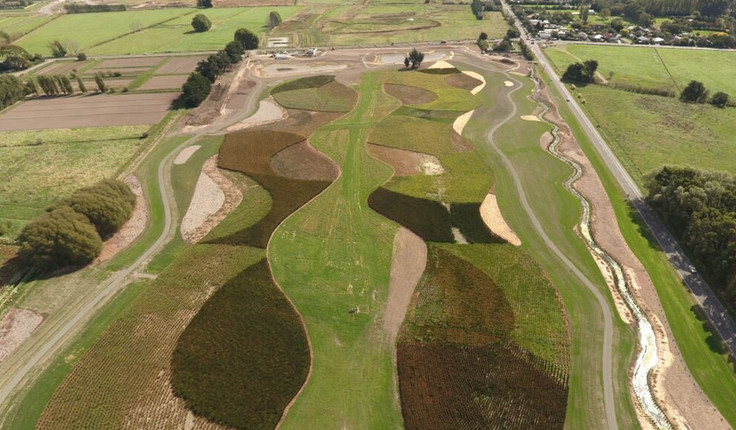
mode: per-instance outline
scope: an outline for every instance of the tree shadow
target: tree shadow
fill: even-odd
[[[711,322],[707,318],[704,311],[700,305],[693,305],[690,309],[698,321],[702,323],[702,327],[708,334],[706,342],[712,352],[722,355],[724,354],[728,354],[727,360],[732,371],[736,374],[736,362],[733,356],[730,355],[728,349],[723,341],[718,334]]]

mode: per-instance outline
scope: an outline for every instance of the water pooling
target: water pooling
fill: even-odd
[[[564,184],[565,188],[579,200],[583,208],[583,213],[579,228],[589,250],[603,261],[612,274],[614,282],[619,293],[636,319],[638,327],[638,342],[640,351],[636,359],[632,380],[633,389],[641,408],[656,427],[660,429],[672,429],[672,425],[654,399],[649,382],[649,375],[656,366],[658,361],[658,351],[656,338],[652,325],[631,294],[630,285],[619,263],[598,246],[590,231],[591,217],[591,207],[589,201],[572,186],[582,176],[583,172],[581,165],[557,150],[560,142],[559,129],[554,123],[552,133],[554,141],[549,145],[548,150],[552,155],[570,166],[574,169],[574,174],[567,179]],[[543,117],[549,110],[549,106],[538,98],[540,87],[539,78],[535,77],[534,100],[542,106],[542,112],[537,115],[540,120],[545,121]]]

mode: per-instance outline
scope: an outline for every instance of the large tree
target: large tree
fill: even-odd
[[[208,31],[211,27],[211,22],[204,14],[198,14],[193,17],[191,24],[195,32],[204,32]]]
[[[192,108],[198,106],[206,99],[210,92],[212,83],[208,79],[198,72],[193,72],[189,77],[185,84],[183,85],[180,100],[183,105],[188,108]]]
[[[234,40],[240,42],[245,50],[250,50],[257,49],[259,44],[258,36],[249,30],[244,28],[239,28],[234,34]]]
[[[419,51],[415,48],[413,48],[409,53],[407,58],[409,58],[411,65],[413,69],[419,68],[421,64],[424,59],[424,53],[423,53]]]
[[[278,11],[271,11],[269,15],[268,22],[269,29],[273,29],[282,23],[282,19]]]

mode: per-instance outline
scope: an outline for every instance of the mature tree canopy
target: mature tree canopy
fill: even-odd
[[[722,92],[718,92],[713,95],[713,96],[711,100],[711,104],[713,104],[713,105],[721,108],[725,107],[728,102],[729,96],[727,93]]]
[[[90,187],[82,188],[66,199],[62,200],[61,205],[68,205],[76,211],[85,215],[95,227],[100,236],[104,239],[119,230],[132,214],[135,204],[136,198],[128,186],[119,181],[111,180],[105,180]]]
[[[55,41],[50,42],[48,46],[50,48],[53,57],[58,58],[65,57],[67,54],[67,50],[65,46],[58,40],[53,40]]]
[[[245,50],[250,50],[258,48],[259,42],[258,37],[254,33],[247,29],[243,28],[236,30],[233,39],[241,43]]]
[[[90,262],[98,255],[101,249],[101,239],[97,232],[86,216],[76,212],[70,207],[64,205],[44,214],[28,223],[19,236],[21,244],[20,254],[35,264],[43,265],[45,269],[52,269],[60,267],[82,265]]]
[[[197,2],[196,3],[198,8],[211,8],[213,7],[212,0],[197,0]]]
[[[107,87],[101,74],[99,72],[95,74],[95,82],[97,86],[99,92],[103,92],[103,93],[107,91]]]
[[[407,58],[410,60],[413,69],[414,68],[415,69],[419,67],[424,59],[424,54],[416,49],[417,48],[413,48],[409,53]]]
[[[205,15],[201,14],[196,14],[192,20],[191,24],[195,32],[204,32],[208,31],[211,27],[211,22]]]
[[[189,108],[198,106],[206,99],[210,92],[212,83],[208,79],[198,72],[193,72],[182,87],[181,101],[184,106]]]
[[[234,64],[240,61],[244,52],[244,49],[242,45],[239,41],[234,40],[228,43],[225,48],[225,52],[229,58],[230,62]]]
[[[570,64],[562,76],[563,81],[575,83],[593,83],[595,80],[595,76],[598,66],[597,60],[588,60],[583,63],[576,63]]]
[[[269,29],[273,29],[282,23],[282,19],[278,11],[271,11],[269,15],[268,23]]]

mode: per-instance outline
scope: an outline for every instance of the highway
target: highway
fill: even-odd
[[[691,263],[677,242],[647,203],[641,190],[619,161],[603,138],[559,77],[538,44],[527,44],[554,86],[563,97],[583,130],[591,141],[604,162],[644,221],[661,248],[666,254],[671,264],[704,312],[707,318],[723,340],[732,357],[736,357],[736,325],[722,304],[701,276],[689,270]],[[527,39],[529,36],[526,30],[517,19],[515,24],[521,34],[522,39]],[[508,4],[502,0],[503,7],[510,16],[514,16]]]

